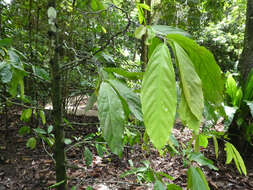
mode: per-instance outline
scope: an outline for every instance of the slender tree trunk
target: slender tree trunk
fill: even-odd
[[[240,152],[246,156],[251,154],[252,152],[253,154],[253,148],[247,140],[248,136],[247,132],[248,128],[253,122],[248,106],[243,101],[240,107],[240,108],[240,109],[236,114],[230,127],[229,128],[228,133],[231,140],[233,144],[237,147]],[[248,0],[247,5],[246,21],[246,25],[244,37],[244,45],[240,60],[239,61],[239,70],[241,74],[241,76],[240,85],[243,87],[250,71],[253,67],[253,0]],[[243,123],[239,127],[238,122],[237,123],[238,118],[243,118]]]
[[[244,38],[244,47],[239,64],[239,69],[241,73],[242,79],[242,84],[244,84],[244,82],[248,75],[250,71],[253,67],[253,0],[248,0],[247,6],[246,21],[246,26]]]
[[[145,71],[146,66],[148,62],[148,47],[145,43],[145,42],[147,38],[147,34],[143,35],[143,36],[141,40],[141,57],[142,67],[142,71]],[[145,25],[150,25],[151,23],[151,12],[146,10],[144,10],[144,14],[146,22]],[[150,7],[151,9],[151,0],[141,0],[140,3],[144,3]]]
[[[56,18],[51,19],[49,32],[48,32],[50,40],[50,51],[52,54],[50,59],[51,77],[51,96],[53,107],[53,123],[55,135],[55,150],[54,155],[56,163],[56,177],[57,183],[62,182],[57,188],[59,190],[67,190],[67,179],[65,163],[64,140],[65,136],[64,132],[64,128],[62,125],[62,115],[63,117],[62,108],[62,83],[61,79],[60,66],[59,55],[60,45],[56,22]],[[53,7],[56,11],[56,0],[49,0],[49,4],[48,8]]]

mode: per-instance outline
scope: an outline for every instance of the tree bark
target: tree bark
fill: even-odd
[[[248,106],[243,102],[242,102],[240,107],[235,116],[231,125],[228,130],[228,135],[231,140],[232,143],[236,146],[240,153],[244,155],[245,157],[246,158],[253,153],[253,147],[247,139],[252,138],[251,134],[247,134],[247,131],[249,127],[253,122]],[[246,21],[246,25],[244,37],[244,42],[243,51],[241,55],[241,57],[239,61],[239,69],[241,76],[240,84],[244,89],[245,87],[245,82],[251,69],[253,68],[253,0],[248,0],[247,4]],[[239,117],[243,119],[243,123],[239,126],[237,121]]]
[[[242,80],[241,84],[244,84],[244,82],[246,79],[250,71],[253,67],[253,2],[252,0],[248,0],[247,5],[246,22],[246,26],[244,38],[244,46],[243,50],[239,63],[239,68],[241,75]]]
[[[62,105],[62,85],[60,67],[59,56],[59,52],[60,46],[59,37],[56,25],[56,17],[53,22],[49,24],[49,28],[50,28],[48,33],[50,41],[50,48],[51,56],[50,60],[51,78],[51,96],[53,108],[52,114],[53,118],[53,122],[55,137],[55,144],[54,155],[56,163],[56,179],[57,183],[62,182],[57,188],[59,190],[67,190],[67,177],[65,163],[65,155],[64,146],[65,148],[64,141],[65,136],[64,132],[64,128],[62,125],[63,110]],[[49,0],[48,8],[53,7],[56,11],[56,0]],[[55,26],[56,30],[52,28]]]
[[[145,43],[145,42],[147,38],[147,33],[144,35],[143,36],[141,40],[141,58],[142,66],[142,70],[144,73],[147,64],[148,62],[148,47]],[[144,14],[146,22],[145,25],[150,25],[151,23],[151,12],[146,10],[144,10]],[[151,9],[151,0],[141,0],[140,3],[144,3],[150,7]]]

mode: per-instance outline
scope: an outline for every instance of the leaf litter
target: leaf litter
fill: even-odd
[[[142,161],[148,160],[152,169],[157,172],[162,172],[172,176],[174,180],[164,179],[164,181],[176,184],[186,189],[187,185],[186,174],[187,170],[181,157],[176,155],[172,156],[168,153],[162,157],[151,145],[149,152],[144,152],[140,144],[125,148],[123,156],[121,159],[109,153],[102,158],[98,156],[94,144],[86,144],[78,147],[75,147],[67,152],[67,162],[70,166],[67,170],[69,178],[68,184],[69,188],[76,186],[76,189],[84,190],[90,187],[96,190],[105,190],[110,189],[121,190],[125,189],[134,190],[144,190],[153,189],[153,185],[143,182],[137,181],[136,175],[129,175],[122,178],[121,174],[131,169],[128,161],[132,160],[135,168],[143,166]],[[5,124],[4,118],[0,118],[0,190],[14,189],[35,190],[48,189],[49,186],[56,183],[54,168],[54,163],[50,156],[45,151],[41,142],[39,142],[34,150],[27,149],[25,145],[30,135],[22,137],[18,135],[18,130],[22,124],[19,120],[20,115],[14,113],[10,119],[7,130],[4,128]],[[214,160],[214,164],[220,169],[217,172],[206,167],[203,168],[203,172],[207,176],[207,180],[211,189],[228,190],[248,190],[253,189],[253,166],[251,161],[247,166],[248,173],[247,177],[239,175],[234,165],[225,165],[225,153],[220,146],[219,158],[216,160],[214,148],[210,142],[208,148],[202,151],[207,158]],[[98,120],[96,117],[91,117],[69,116],[68,120],[72,122],[85,123],[91,123],[88,125],[75,127],[75,131],[67,127],[66,132],[68,138],[75,136],[83,137],[91,133],[96,133]],[[174,137],[181,143],[186,143],[191,137],[191,131],[186,128],[183,131],[181,124],[177,122],[173,130]],[[86,146],[92,153],[92,162],[90,166],[87,166],[82,153]]]

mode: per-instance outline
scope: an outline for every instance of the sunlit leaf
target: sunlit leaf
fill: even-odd
[[[23,110],[21,115],[20,120],[24,121],[28,121],[30,118],[32,114],[32,109],[30,108],[28,109]]]
[[[204,105],[203,95],[202,90],[202,85],[201,81],[196,72],[192,63],[192,62],[184,50],[176,43],[174,43],[176,57],[180,75],[180,80],[182,89],[181,93],[183,94],[188,106],[192,113],[197,119],[201,121],[202,120],[202,116]]]
[[[204,134],[201,134],[198,136],[199,140],[199,145],[205,148],[208,146],[208,136]]]
[[[168,41],[173,41],[178,43],[185,51],[193,64],[196,71],[201,80],[202,83],[203,93],[206,100],[211,102],[215,104],[220,104],[223,100],[224,78],[221,71],[214,58],[211,52],[209,51],[205,48],[201,46],[200,46],[194,41],[182,35],[176,34],[170,34],[166,37],[170,40]]]
[[[72,143],[72,140],[68,138],[65,138],[64,141],[65,144],[68,145]]]
[[[46,123],[46,118],[45,114],[43,110],[39,110],[39,114],[42,121],[42,124],[45,125]]]
[[[146,32],[146,27],[143,25],[140,26],[136,29],[134,35],[135,33],[135,37],[138,39],[141,39],[142,37]]]
[[[142,109],[143,113],[144,121],[146,128],[148,134],[154,146],[160,150],[169,140],[175,117],[177,100],[175,75],[171,60],[170,53],[168,47],[164,44],[160,44],[154,51],[148,63],[146,71],[144,75],[143,80],[141,94]]]

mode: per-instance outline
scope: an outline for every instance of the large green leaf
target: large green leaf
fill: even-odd
[[[223,98],[224,81],[225,81],[221,71],[214,58],[211,52],[209,51],[205,48],[200,46],[194,41],[189,38],[186,37],[178,34],[171,34],[167,35],[167,36],[170,41],[172,41],[177,42],[185,51],[188,55],[192,62],[194,66],[196,71],[200,78],[202,82],[203,87],[203,93],[206,100],[211,102],[215,104],[219,104],[222,102]]]
[[[148,134],[154,146],[160,150],[169,140],[175,117],[177,101],[176,86],[175,75],[171,60],[170,53],[168,47],[164,44],[160,44],[154,51],[150,59],[145,73],[143,79],[141,94],[141,99],[143,115],[144,121],[146,128]]]
[[[123,144],[124,122],[125,118],[123,107],[121,103],[121,101],[114,89],[112,88],[110,84],[106,82],[102,82],[100,86],[100,88],[98,98],[98,114],[100,122],[104,137],[112,151],[114,153],[118,155],[122,153],[123,145]]]
[[[180,47],[175,41],[174,44],[174,50],[176,57],[177,63],[179,70],[181,86],[182,89],[181,94],[181,99],[179,109],[179,114],[181,115],[181,119],[184,121],[188,122],[189,127],[192,128],[189,122],[192,122],[191,119],[195,121],[197,120],[200,121],[202,120],[202,116],[204,105],[204,101],[203,97],[201,80],[196,72],[192,63],[190,59],[182,47]],[[194,125],[193,129],[197,129],[198,127]],[[186,113],[189,112],[189,109],[191,113]],[[195,117],[196,119],[193,118]]]
[[[115,79],[108,79],[109,82],[119,94],[126,102],[131,112],[138,120],[142,121],[143,119],[142,117],[141,104],[139,96],[130,89],[123,83]]]
[[[192,166],[188,169],[187,174],[187,188],[191,190],[210,190],[210,189],[206,180],[203,173],[200,168],[196,168]]]

